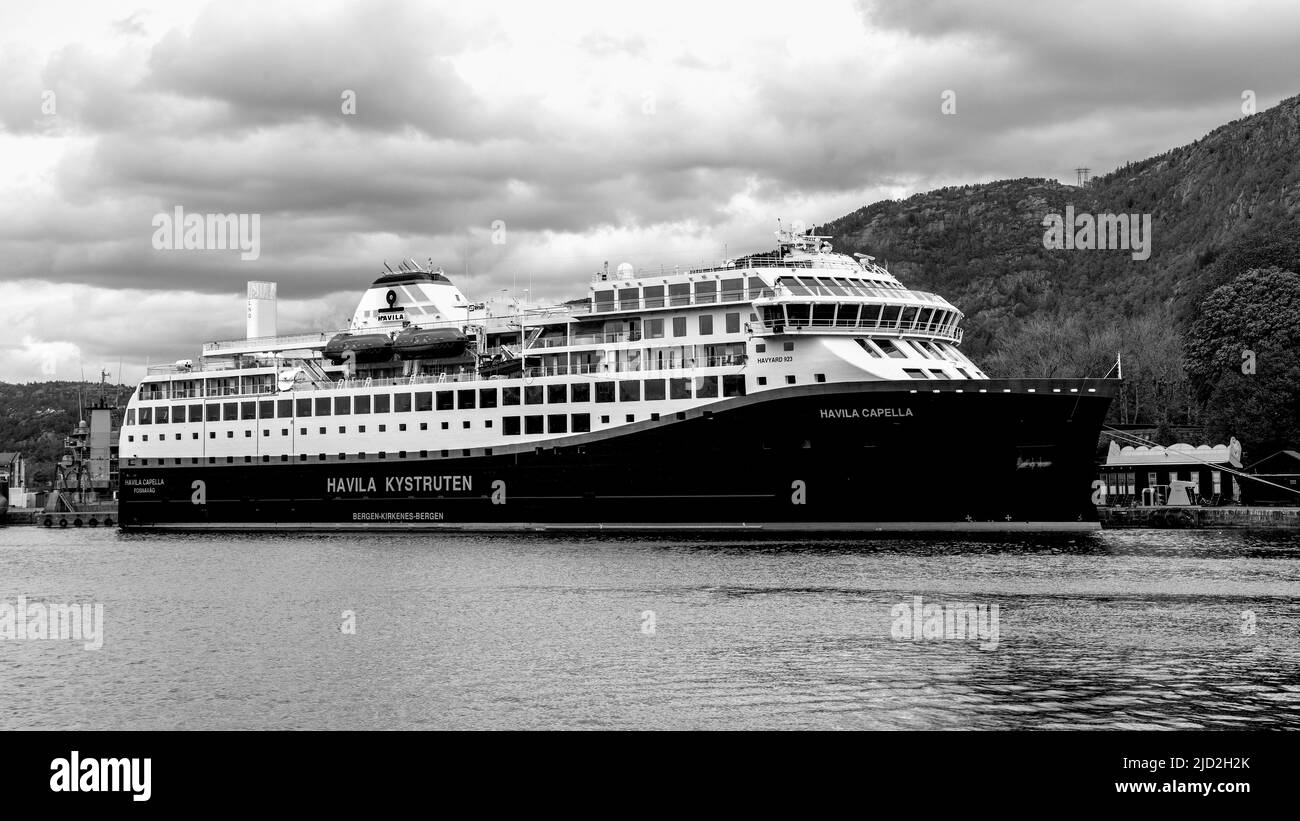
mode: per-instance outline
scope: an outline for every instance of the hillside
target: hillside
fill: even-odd
[[[1157,381],[1180,380],[1179,336],[1208,290],[1224,280],[1213,263],[1225,252],[1282,230],[1295,236],[1300,193],[1300,97],[1292,97],[1273,108],[1223,126],[1191,144],[1121,167],[1080,187],[1042,179],[1020,179],[940,189],[897,201],[878,202],[819,227],[819,232],[833,236],[836,251],[871,253],[909,286],[941,293],[966,312],[964,349],[993,375],[1043,376],[1071,365],[1078,375],[1102,375],[1121,346],[1126,349],[1126,378],[1150,369]],[[1151,214],[1153,240],[1150,259],[1135,261],[1127,250],[1050,250],[1044,247],[1043,217],[1072,205],[1076,213]],[[1188,421],[1190,408],[1177,419],[1143,419],[1142,400],[1129,396],[1116,410],[1130,421]],[[1293,242],[1276,264],[1299,267]],[[1084,350],[1072,358],[1044,348],[1063,344]],[[1171,395],[1164,402],[1176,405],[1182,400]]]
[[[52,382],[21,384],[0,383],[0,451],[18,451],[26,455],[29,485],[35,488],[48,484],[53,476],[52,467],[64,453],[64,437],[70,433],[79,420],[79,409],[100,395],[101,386],[95,383],[69,382]],[[109,385],[105,390],[109,403],[118,398],[123,405],[134,389],[128,386]]]
[[[1273,108],[1222,127],[1194,143],[1115,170],[1081,188],[1043,179],[1020,179],[931,191],[900,201],[878,202],[820,227],[835,238],[837,250],[874,254],[908,284],[944,293],[967,313],[967,347],[976,355],[988,352],[997,338],[1014,328],[1016,318],[1060,309],[1088,316],[1140,315],[1160,304],[1177,304],[1194,292],[1199,272],[1253,222],[1295,220],[1300,201],[1300,97],[1293,97]],[[1149,260],[1137,261],[1121,250],[1066,251],[1044,249],[1042,219],[1049,212],[1062,213],[1069,204],[1079,213],[1151,213],[1155,243]]]

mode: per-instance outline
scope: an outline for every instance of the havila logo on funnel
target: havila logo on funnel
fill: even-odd
[[[1151,256],[1152,231],[1151,214],[1076,214],[1073,205],[1066,207],[1064,216],[1056,213],[1049,213],[1044,216],[1042,224],[1046,229],[1043,239],[1043,247],[1049,250],[1130,250],[1132,260],[1143,261]]]

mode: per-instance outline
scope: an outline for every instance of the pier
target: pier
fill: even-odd
[[[1289,529],[1300,530],[1300,507],[1257,506],[1153,506],[1149,507],[1099,507],[1100,522],[1105,529],[1167,528],[1172,529]]]

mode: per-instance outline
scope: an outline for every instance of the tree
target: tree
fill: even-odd
[[[1300,444],[1300,275],[1272,267],[1248,270],[1211,292],[1202,303],[1185,339],[1186,369],[1196,397],[1202,404],[1206,425],[1220,439],[1234,434],[1257,455]]]

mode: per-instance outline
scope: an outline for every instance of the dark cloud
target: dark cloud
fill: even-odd
[[[0,209],[0,282],[22,280],[167,294],[172,305],[208,306],[255,278],[281,281],[283,294],[333,312],[388,259],[431,257],[462,278],[468,261],[468,291],[485,295],[526,277],[534,294],[573,295],[603,260],[670,265],[729,247],[733,254],[766,246],[772,219],[828,220],[885,195],[1004,177],[1068,177],[1079,164],[1103,171],[1191,140],[1240,114],[1242,89],[1255,89],[1261,107],[1296,92],[1300,55],[1293,47],[1300,7],[1111,3],[1074,8],[1007,2],[871,2],[843,6],[827,29],[795,27],[788,14],[758,10],[713,32],[698,21],[643,31],[629,25],[609,30],[575,12],[555,25],[522,27],[510,10],[384,0],[325,7],[213,2],[182,27],[150,29],[155,11],[100,24],[117,37],[0,49],[0,139],[37,157],[55,152],[47,170],[24,177],[19,160]],[[261,259],[243,263],[233,251],[171,252],[152,249],[153,217],[178,205],[193,213],[256,213],[261,218]],[[183,347],[184,324],[156,324],[138,344]],[[505,221],[510,239],[504,247],[489,240],[493,221]],[[957,115],[940,112],[943,91],[956,92]],[[341,112],[343,90],[356,92],[356,116]],[[57,94],[57,114],[40,111],[44,91]]]

